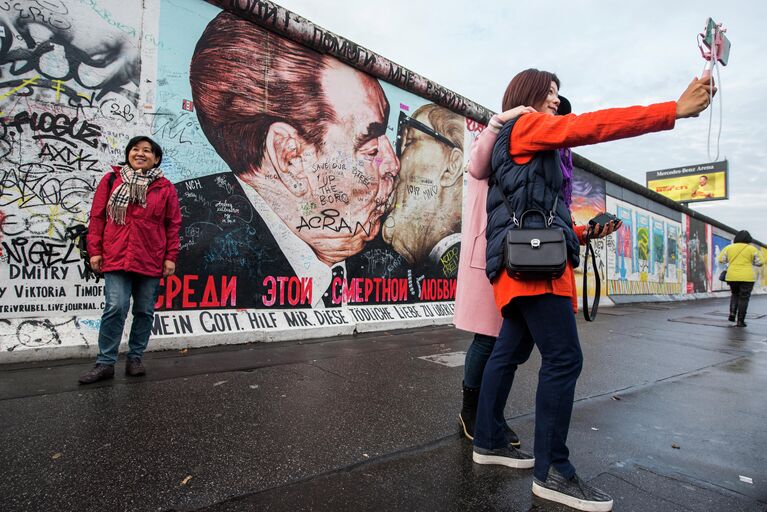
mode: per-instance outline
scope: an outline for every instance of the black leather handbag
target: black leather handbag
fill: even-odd
[[[537,209],[526,210],[518,220],[505,195],[502,193],[504,201],[509,212],[514,226],[507,231],[504,242],[504,266],[509,276],[518,280],[532,280],[555,279],[561,277],[566,269],[567,261],[567,250],[564,230],[553,223],[558,197],[554,200],[554,205],[548,215]],[[524,222],[526,216],[533,214],[540,215],[543,219],[543,227],[537,228],[526,228]]]

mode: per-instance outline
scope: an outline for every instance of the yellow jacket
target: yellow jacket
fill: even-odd
[[[759,250],[750,244],[740,243],[734,243],[725,247],[720,253],[718,257],[719,262],[728,264],[726,279],[727,282],[755,282],[756,278],[753,266],[761,266],[762,262],[759,255]]]

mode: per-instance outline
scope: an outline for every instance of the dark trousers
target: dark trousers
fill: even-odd
[[[737,320],[744,321],[745,319],[748,305],[752,291],[754,286],[754,282],[728,282],[731,290],[730,315],[737,316]]]
[[[571,298],[547,294],[538,296],[514,298],[504,310],[504,321],[498,338],[486,366],[480,390],[474,445],[487,449],[501,448],[506,443],[504,410],[517,367],[528,360],[534,345],[538,347],[542,359],[536,396],[534,453],[535,459],[534,476],[544,482],[551,464],[568,479],[576,472],[569,460],[569,452],[566,443],[573,406],[575,386],[582,367],[583,358],[577,332]]]
[[[466,353],[464,369],[464,387],[476,389],[480,387],[485,366],[496,342],[496,338],[491,336],[475,333],[474,338]]]

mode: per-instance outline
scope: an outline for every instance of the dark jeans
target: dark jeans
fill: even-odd
[[[745,320],[747,310],[750,297],[754,286],[754,282],[728,282],[731,290],[730,314],[737,317],[741,321]]]
[[[501,448],[506,443],[504,410],[517,367],[528,360],[534,345],[538,347],[542,360],[536,397],[534,454],[535,458],[534,476],[544,482],[551,464],[567,479],[576,472],[569,460],[569,451],[566,444],[573,404],[576,381],[581,371],[583,359],[570,297],[547,295],[514,298],[504,310],[504,321],[498,338],[486,366],[480,390],[474,445],[487,449]]]
[[[485,367],[496,341],[496,337],[475,333],[474,338],[466,354],[464,369],[464,379],[463,383],[465,387],[475,389],[480,388]]]
[[[135,358],[141,358],[147,346],[153,323],[154,307],[159,287],[159,278],[145,276],[131,272],[118,271],[105,273],[105,308],[102,316],[98,339],[99,351],[96,362],[102,364],[113,365],[117,362],[118,351],[126,318],[130,304],[131,295],[133,298],[133,320],[128,343],[129,347],[128,357]]]

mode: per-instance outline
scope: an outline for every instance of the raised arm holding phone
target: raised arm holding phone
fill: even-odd
[[[612,510],[612,497],[579,479],[570,460],[566,442],[572,410],[575,387],[583,361],[575,320],[577,301],[573,269],[579,264],[579,247],[586,239],[606,236],[620,227],[620,221],[609,215],[599,215],[587,226],[575,226],[569,208],[572,194],[571,173],[562,157],[569,148],[673,129],[677,119],[695,117],[706,108],[716,90],[710,77],[692,80],[677,100],[645,106],[608,109],[577,115],[558,116],[560,81],[554,73],[529,68],[515,76],[510,82],[503,99],[503,111],[520,106],[532,106],[535,111],[508,121],[500,130],[492,154],[492,168],[484,171],[493,175],[487,197],[486,274],[492,285],[496,306],[503,316],[501,330],[484,371],[480,391],[474,436],[473,461],[480,464],[497,464],[519,469],[534,468],[533,493],[540,497],[586,511]],[[503,268],[503,243],[506,231],[513,226],[510,208],[518,219],[527,209],[552,210],[552,224],[564,231],[568,259],[564,274],[557,278],[534,280],[513,279]],[[517,366],[527,361],[535,345],[539,348],[542,360],[536,397],[534,456],[509,445],[504,410]],[[481,179],[489,176],[471,172],[474,178]]]

